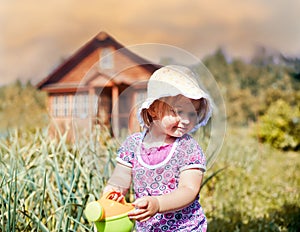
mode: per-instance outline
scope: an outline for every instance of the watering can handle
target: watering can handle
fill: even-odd
[[[106,199],[112,200],[116,195],[119,197],[122,195],[121,192],[115,191],[109,191],[111,192],[107,192],[103,197]],[[124,197],[120,202],[121,204],[125,204],[127,203]]]

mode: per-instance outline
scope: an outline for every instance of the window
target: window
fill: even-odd
[[[69,109],[70,111],[69,106],[69,97],[68,95],[64,95],[63,98],[63,108],[62,106],[63,110],[63,116],[67,117],[68,115],[69,117]]]
[[[100,53],[100,59],[99,61],[100,65],[100,69],[112,69],[113,67],[113,58],[112,49],[110,48],[103,48]]]
[[[52,115],[55,117],[65,117],[70,116],[70,95],[54,95],[52,99]]]
[[[81,94],[76,94],[74,98],[73,111],[73,116],[80,118],[87,118],[89,110],[89,97],[87,93],[79,93]]]
[[[59,100],[59,96],[53,96],[52,101],[52,114],[54,117],[58,117],[59,115],[60,104]]]

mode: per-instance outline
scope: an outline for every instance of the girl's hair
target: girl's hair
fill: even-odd
[[[146,127],[150,127],[151,124],[155,118],[155,117],[159,117],[160,118],[172,110],[172,103],[176,102],[182,95],[178,95],[174,97],[164,97],[154,101],[150,106],[148,109],[143,109],[141,112],[141,116],[143,120]],[[196,100],[194,99],[189,99],[192,101],[198,101],[200,102],[200,106],[197,113],[198,115],[198,120],[197,124],[201,123],[206,117],[207,112],[208,114],[209,108],[209,104],[206,98],[201,98]]]

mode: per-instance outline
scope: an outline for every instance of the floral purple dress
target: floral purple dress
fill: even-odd
[[[187,134],[177,139],[173,144],[156,148],[145,149],[142,145],[142,141],[146,133],[135,133],[127,138],[118,151],[118,156],[117,161],[127,166],[132,168],[132,172],[133,186],[135,194],[135,198],[139,198],[145,196],[157,196],[171,192],[178,186],[180,172],[187,169],[194,168],[205,170],[205,166],[206,162],[205,157],[199,145],[191,136]],[[188,206],[178,211],[163,213],[158,213],[148,220],[144,222],[136,222],[136,231],[170,231],[174,232],[179,231],[198,231],[205,232],[207,229],[207,222],[201,206],[199,202],[199,196]]]

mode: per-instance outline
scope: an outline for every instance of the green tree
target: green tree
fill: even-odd
[[[300,81],[292,76],[289,68],[284,61],[280,62],[278,54],[263,48],[260,48],[251,62],[246,62],[241,59],[235,59],[231,60],[227,58],[223,50],[219,49],[213,54],[204,59],[204,63],[213,75],[219,85],[226,103],[226,110],[229,123],[238,126],[247,126],[249,123],[257,121],[257,117],[265,114],[270,105],[274,103],[277,99],[282,99],[291,105],[295,105],[299,98]]]
[[[28,129],[45,126],[48,122],[48,116],[46,108],[46,94],[37,90],[30,82],[23,84],[19,81],[16,81],[14,84],[8,85],[0,88],[0,128],[1,130],[9,128],[24,128]]]

